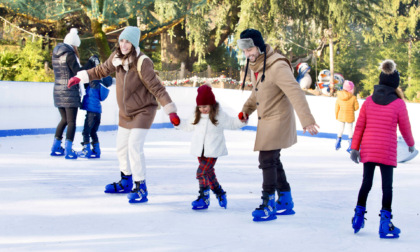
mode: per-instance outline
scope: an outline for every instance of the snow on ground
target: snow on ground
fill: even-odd
[[[99,160],[67,160],[63,158],[48,156],[54,135],[37,135],[0,138],[0,251],[264,251],[419,251],[420,247],[420,182],[420,158],[399,165],[394,174],[393,223],[402,230],[401,238],[394,240],[378,239],[379,211],[381,207],[381,190],[380,173],[376,170],[374,183],[368,202],[365,228],[355,235],[351,227],[351,219],[362,177],[362,165],[353,164],[345,150],[347,141],[339,152],[334,150],[335,139],[299,137],[298,144],[282,152],[282,159],[292,190],[296,214],[292,216],[280,216],[277,220],[263,223],[253,223],[251,213],[260,203],[262,176],[258,168],[257,153],[252,151],[255,135],[254,131],[225,131],[229,155],[219,159],[216,165],[216,174],[228,197],[228,209],[221,209],[212,194],[209,210],[191,211],[191,202],[197,198],[198,185],[195,176],[198,160],[188,153],[191,134],[171,129],[150,130],[145,147],[147,163],[147,184],[149,192],[149,202],[145,204],[129,205],[125,195],[109,195],[103,193],[105,184],[119,180],[119,171],[115,148],[116,131],[100,132],[102,156]],[[81,142],[81,134],[77,132],[75,143]],[[80,150],[80,145],[76,144],[75,149]]]

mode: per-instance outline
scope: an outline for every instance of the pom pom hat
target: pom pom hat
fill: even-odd
[[[79,47],[81,43],[81,41],[78,35],[78,33],[77,28],[71,28],[69,33],[65,36],[64,41],[64,43],[72,46]]]
[[[382,71],[379,77],[379,85],[385,85],[394,88],[398,88],[400,80],[400,76],[399,73],[396,69],[396,65],[394,61],[389,59],[387,59],[381,63],[380,69]]]
[[[123,39],[128,40],[135,48],[136,50],[139,46],[139,44],[141,33],[140,29],[136,27],[132,26],[127,26],[120,35],[118,41],[120,41]]]
[[[196,99],[197,106],[204,105],[212,105],[216,104],[215,95],[213,94],[211,86],[207,84],[203,84],[205,85],[200,86],[197,90],[198,93]]]
[[[354,83],[351,81],[345,80],[343,85],[343,89],[350,93],[353,93],[354,89]]]
[[[240,33],[240,39],[237,41],[238,45],[241,50],[247,49],[256,46],[259,50],[260,54],[264,54],[264,58],[263,73],[261,78],[261,82],[263,82],[265,78],[266,56],[266,46],[263,39],[261,34],[258,30],[252,29],[247,29]],[[242,86],[242,90],[244,89],[247,72],[249,64],[249,59],[247,59],[244,78]]]

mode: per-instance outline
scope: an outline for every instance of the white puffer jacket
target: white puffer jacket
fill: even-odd
[[[238,129],[246,125],[246,123],[242,123],[237,117],[230,117],[219,108],[219,112],[216,118],[219,124],[215,125],[210,121],[208,114],[201,114],[201,118],[198,124],[194,125],[193,124],[195,118],[194,115],[188,120],[181,119],[181,123],[175,128],[187,131],[194,131],[191,144],[191,154],[198,157],[202,155],[204,147],[204,157],[210,158],[216,158],[222,156],[229,154],[228,153],[226,146],[224,134],[224,129],[232,129],[230,130]]]

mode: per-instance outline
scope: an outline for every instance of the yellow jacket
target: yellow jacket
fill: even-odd
[[[355,96],[352,94],[344,90],[337,92],[337,98],[335,107],[335,111],[336,119],[341,122],[344,122],[351,123],[355,121],[355,113],[353,113],[359,109],[359,105],[357,100]]]

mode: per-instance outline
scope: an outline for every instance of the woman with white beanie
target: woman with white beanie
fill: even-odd
[[[54,49],[52,55],[52,64],[54,72],[55,81],[53,94],[54,98],[54,104],[58,109],[61,116],[61,119],[56,129],[55,136],[51,152],[51,156],[61,156],[65,155],[65,159],[76,159],[77,157],[76,153],[72,150],[72,146],[76,129],[76,120],[78,109],[81,105],[81,98],[80,91],[85,91],[77,86],[68,89],[67,86],[68,81],[71,77],[75,76],[78,71],[91,67],[93,63],[89,61],[84,67],[81,67],[78,49],[81,43],[78,33],[77,28],[71,28],[69,33],[64,37],[64,43],[59,43]],[[67,131],[66,135],[65,148],[61,147],[61,143],[66,125],[67,127]]]
[[[147,197],[148,193],[145,180],[146,172],[146,166],[143,148],[146,136],[150,128],[155,117],[159,102],[174,125],[179,125],[179,118],[176,113],[176,108],[165,88],[157,77],[154,68],[153,63],[147,56],[143,61],[141,65],[141,69],[137,69],[138,60],[144,53],[140,52],[139,44],[141,31],[137,27],[127,26],[119,36],[117,48],[104,63],[90,70],[78,72],[76,76],[70,79],[68,86],[71,88],[79,83],[88,83],[93,80],[98,80],[116,72],[116,93],[119,110],[119,119],[117,137],[117,153],[121,175],[121,181],[106,185],[105,189],[105,193],[128,193],[129,203],[140,203],[148,201]],[[135,183],[133,187],[133,179]]]

